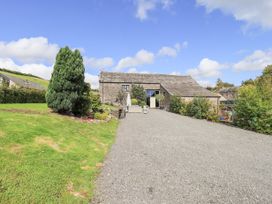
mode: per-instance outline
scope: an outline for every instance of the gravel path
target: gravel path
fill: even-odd
[[[222,125],[194,119],[158,110],[153,110],[146,115],[140,113],[128,114],[126,119],[122,120],[119,127],[117,139],[110,152],[97,182],[97,187],[93,203],[114,204],[143,204],[208,203],[272,203],[272,137]]]

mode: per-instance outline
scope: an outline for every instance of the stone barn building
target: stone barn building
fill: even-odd
[[[149,74],[127,73],[101,72],[99,78],[99,90],[102,103],[117,103],[117,96],[119,91],[122,90],[129,93],[133,84],[143,86],[146,92],[147,96],[147,104],[152,108],[160,108],[169,109],[170,99],[171,96],[178,96],[186,101],[190,101],[195,97],[202,97],[206,98],[210,100],[214,106],[218,106],[220,96],[202,87],[190,76],[182,76],[159,74]],[[156,100],[156,94],[160,94],[164,95],[164,102],[162,103]]]

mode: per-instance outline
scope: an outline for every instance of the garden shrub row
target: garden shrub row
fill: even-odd
[[[192,100],[193,101],[187,102],[186,102],[178,97],[174,96],[172,96],[170,100],[170,112],[176,113],[187,116],[193,117],[199,119],[205,119],[213,121],[218,121],[218,116],[215,110],[214,111],[212,105],[208,99],[204,98],[199,98],[197,97]]]
[[[24,88],[19,88],[11,87],[13,88],[4,87],[0,87],[0,103],[44,103],[46,102],[45,97],[45,91],[32,89]]]

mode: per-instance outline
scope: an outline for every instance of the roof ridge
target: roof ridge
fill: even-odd
[[[101,71],[100,74],[106,73],[113,74],[125,74],[130,75],[128,74],[135,75],[149,75],[162,76],[166,76],[181,77],[188,77],[193,78],[189,75],[173,75],[169,74],[153,73],[136,73],[120,72],[113,72],[105,71]]]

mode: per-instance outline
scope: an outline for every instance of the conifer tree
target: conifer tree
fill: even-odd
[[[46,96],[48,107],[53,109],[53,111],[64,114],[84,115],[88,112],[90,104],[89,95],[90,90],[90,86],[84,82],[84,75],[85,69],[83,63],[83,58],[78,50],[73,51],[68,48],[70,47],[61,48],[57,55],[56,60],[51,78],[49,84]]]

